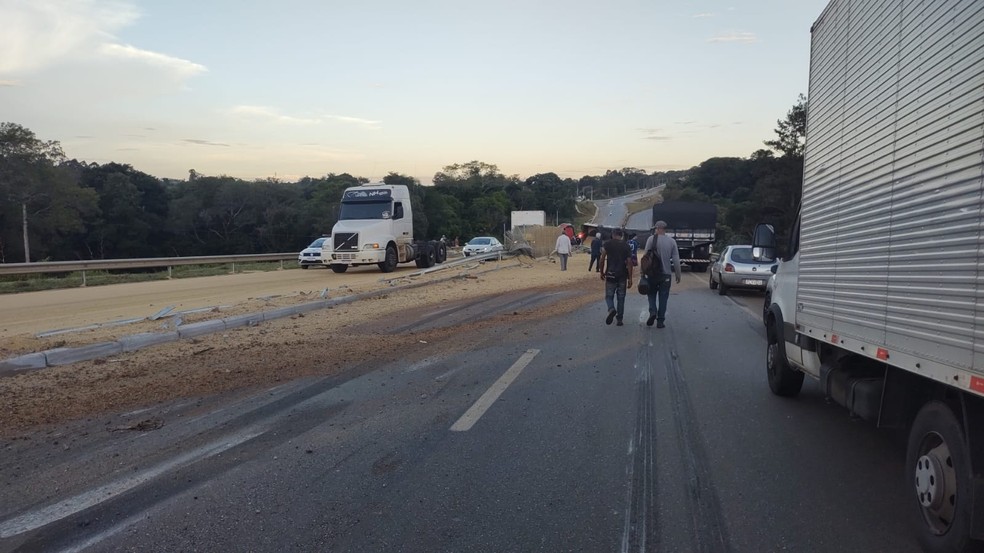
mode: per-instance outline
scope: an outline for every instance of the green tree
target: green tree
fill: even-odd
[[[795,105],[787,112],[786,118],[777,120],[777,127],[775,131],[777,138],[773,140],[765,141],[764,144],[782,153],[783,157],[802,158],[804,151],[808,102],[805,95],[800,94]]]
[[[58,166],[65,158],[58,141],[42,141],[30,130],[18,124],[6,122],[0,124],[0,195],[7,207],[2,213],[3,235],[8,237],[17,233],[9,228],[13,222],[19,220],[24,262],[32,260],[31,237],[40,238],[42,257],[57,251],[62,239],[82,230],[82,216],[95,210],[95,194],[80,188],[70,168]]]

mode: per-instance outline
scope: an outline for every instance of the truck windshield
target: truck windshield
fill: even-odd
[[[389,219],[391,215],[391,204],[389,200],[381,202],[343,202],[340,209],[339,220]]]

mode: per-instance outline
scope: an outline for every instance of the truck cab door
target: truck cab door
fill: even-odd
[[[413,239],[412,218],[407,213],[402,201],[395,201],[393,207],[393,215],[392,220],[393,224],[394,236],[398,244],[403,244],[410,243]]]

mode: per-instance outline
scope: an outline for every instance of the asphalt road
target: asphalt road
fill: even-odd
[[[662,189],[663,185],[652,189],[648,189],[627,195],[605,200],[600,200],[594,201],[597,208],[596,216],[593,222],[598,225],[603,227],[610,228],[622,227],[631,228],[637,228],[630,225],[625,224],[630,218],[627,204],[645,196],[650,195]],[[638,228],[648,228],[647,226]]]
[[[9,443],[0,464],[0,551],[423,551],[918,552],[905,520],[902,446],[891,436],[851,417],[841,407],[827,403],[811,381],[796,400],[770,395],[764,373],[765,337],[751,292],[722,297],[707,289],[704,276],[686,274],[671,296],[666,329],[644,326],[645,298],[630,293],[625,327],[605,326],[600,282],[597,303],[562,317],[507,319],[516,312],[541,309],[572,291],[541,297],[519,292],[470,304],[445,305],[417,316],[420,326],[447,326],[496,316],[482,331],[459,337],[453,349],[435,343],[431,354],[383,366],[357,366],[338,378],[299,381],[244,397],[195,400],[155,409],[170,424],[145,433],[106,432],[101,420],[74,429],[75,439],[29,448]],[[373,330],[399,333],[414,321],[409,317]]]

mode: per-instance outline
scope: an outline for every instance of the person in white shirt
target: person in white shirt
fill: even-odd
[[[560,257],[561,263],[561,270],[566,272],[568,258],[572,250],[572,247],[570,239],[563,228],[557,238],[555,250]]]

